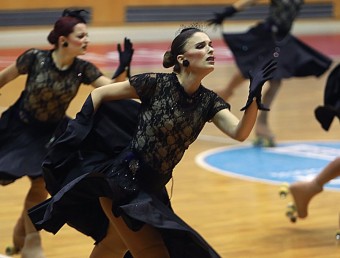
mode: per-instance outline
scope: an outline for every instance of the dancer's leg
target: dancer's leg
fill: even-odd
[[[149,225],[145,224],[141,229],[137,231],[133,231],[129,228],[121,217],[115,217],[112,212],[112,202],[109,198],[101,197],[100,202],[102,206],[105,213],[113,224],[134,258],[170,258],[168,251],[160,234],[156,229]]]
[[[116,230],[112,224],[110,222],[107,234],[104,239],[97,244],[96,245],[92,251],[90,258],[120,258],[124,257],[124,255],[128,250],[125,244]]]
[[[275,137],[271,130],[270,131],[268,120],[269,112],[265,111],[260,111],[255,127],[255,132],[256,136],[261,138],[266,139],[269,141],[269,146],[273,145],[274,146],[275,145],[274,140]],[[271,107],[271,105],[278,93],[281,85],[281,81],[279,80],[272,80],[274,81],[270,81],[267,90],[264,92],[262,100],[265,106],[270,107]]]
[[[47,199],[48,193],[45,187],[45,183],[42,177],[40,177],[35,179],[31,179],[31,185],[25,199],[23,215],[25,228],[25,238],[24,245],[22,249],[22,258],[45,258],[42,248],[41,238],[39,233],[34,226],[27,213],[28,209],[29,209]]]
[[[299,182],[293,183],[290,187],[290,192],[292,193],[295,203],[297,209],[298,217],[305,218],[308,214],[308,206],[311,200],[314,196],[322,191],[324,185],[340,175],[340,156],[327,165],[312,181],[308,182]]]
[[[18,219],[13,231],[13,248],[14,248],[19,251],[20,250],[23,248],[25,239],[25,234],[26,236],[25,230],[24,213],[23,211],[21,215]]]
[[[326,166],[314,179],[316,183],[320,186],[324,186],[324,185],[340,175],[340,157],[338,157],[335,159]]]

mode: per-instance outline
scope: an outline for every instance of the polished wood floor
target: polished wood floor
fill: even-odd
[[[290,223],[285,216],[285,207],[287,202],[279,198],[277,185],[243,180],[210,172],[198,166],[194,161],[196,155],[209,149],[229,145],[238,144],[225,137],[213,126],[209,124],[202,131],[202,136],[217,136],[212,140],[208,137],[202,137],[195,142],[187,152],[182,161],[175,170],[173,185],[172,201],[175,211],[187,222],[199,232],[217,251],[223,257],[254,258],[317,258],[321,257],[334,258],[340,257],[340,247],[335,240],[335,233],[338,227],[340,207],[340,192],[325,191],[314,199],[310,206],[309,217],[294,224]],[[322,104],[326,75],[320,78],[292,79],[285,81],[280,93],[270,112],[270,124],[277,137],[277,141],[300,140],[339,140],[339,121],[334,121],[331,130],[327,132],[323,131],[313,116],[313,111],[316,106]],[[47,258],[83,258],[88,257],[94,242],[66,225],[56,236],[42,231],[44,248]],[[8,186],[0,189],[0,254],[4,251],[6,246],[11,243],[11,237],[12,229],[21,210],[23,199],[28,187],[28,180],[24,178]],[[216,66],[214,73],[208,76],[205,81],[205,85],[213,89],[225,85],[235,68],[232,64]],[[2,107],[6,107],[16,99],[24,82],[24,78],[19,78],[1,91],[0,102]],[[238,117],[242,114],[238,111],[247,98],[247,85],[243,85],[231,100],[232,110]],[[89,92],[88,88],[83,87],[69,109],[69,114],[74,115]],[[134,69],[134,73],[142,72],[146,69],[141,67]],[[146,71],[157,71],[157,67],[148,67]],[[249,141],[254,138],[251,134]]]

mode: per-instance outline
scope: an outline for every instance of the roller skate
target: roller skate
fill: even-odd
[[[7,246],[5,250],[6,255],[10,256],[14,255],[19,254],[24,244],[25,238],[25,233],[24,222],[23,217],[20,217],[17,222],[14,228],[13,235],[13,243],[11,246]]]
[[[255,138],[253,142],[253,145],[256,147],[274,147],[276,146],[275,137],[273,133],[271,131],[266,124],[261,123],[257,123],[256,126]]]
[[[18,254],[19,254],[21,249],[17,247],[13,246],[10,246],[6,247],[5,251],[6,255],[11,256]]]
[[[272,137],[256,136],[254,140],[253,141],[253,146],[258,147],[275,147],[276,145],[274,138]]]
[[[286,207],[286,217],[293,223],[295,223],[297,220],[297,210],[295,205],[294,202],[289,202]],[[289,193],[289,184],[287,183],[282,183],[280,186],[279,191],[279,195],[281,199],[285,199],[288,197]]]
[[[25,238],[25,242],[23,247],[21,251],[22,258],[33,258],[31,257],[38,258],[45,258],[42,247],[41,238],[39,232],[34,232],[27,234]]]
[[[338,230],[337,230],[335,238],[338,242],[338,246],[340,243],[340,229]]]
[[[292,196],[293,201],[288,204],[287,207],[286,215],[290,220],[292,222],[296,222],[297,218],[303,218],[307,217],[308,213],[308,205],[310,201],[314,196],[322,191],[322,187],[318,185],[314,180],[309,182],[296,182],[290,185],[283,183],[280,187],[279,193],[281,198],[286,198],[290,192]]]
[[[338,224],[339,227],[337,231],[336,232],[336,233],[335,237],[337,245],[340,246],[340,212],[339,215],[339,226]]]

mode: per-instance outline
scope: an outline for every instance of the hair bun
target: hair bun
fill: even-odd
[[[56,44],[58,40],[58,39],[54,30],[52,30],[49,34],[47,38],[48,42],[52,44]]]
[[[163,57],[163,66],[164,68],[168,68],[174,66],[175,64],[174,56],[173,55],[170,51],[166,51]]]

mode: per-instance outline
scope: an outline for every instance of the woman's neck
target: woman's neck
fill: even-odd
[[[59,70],[67,70],[72,64],[75,58],[67,55],[61,50],[55,49],[52,53],[52,58],[55,65]]]
[[[177,77],[179,82],[184,89],[187,94],[190,95],[197,91],[197,90],[201,84],[202,78],[198,76],[192,74],[182,73],[184,72],[177,74]]]

